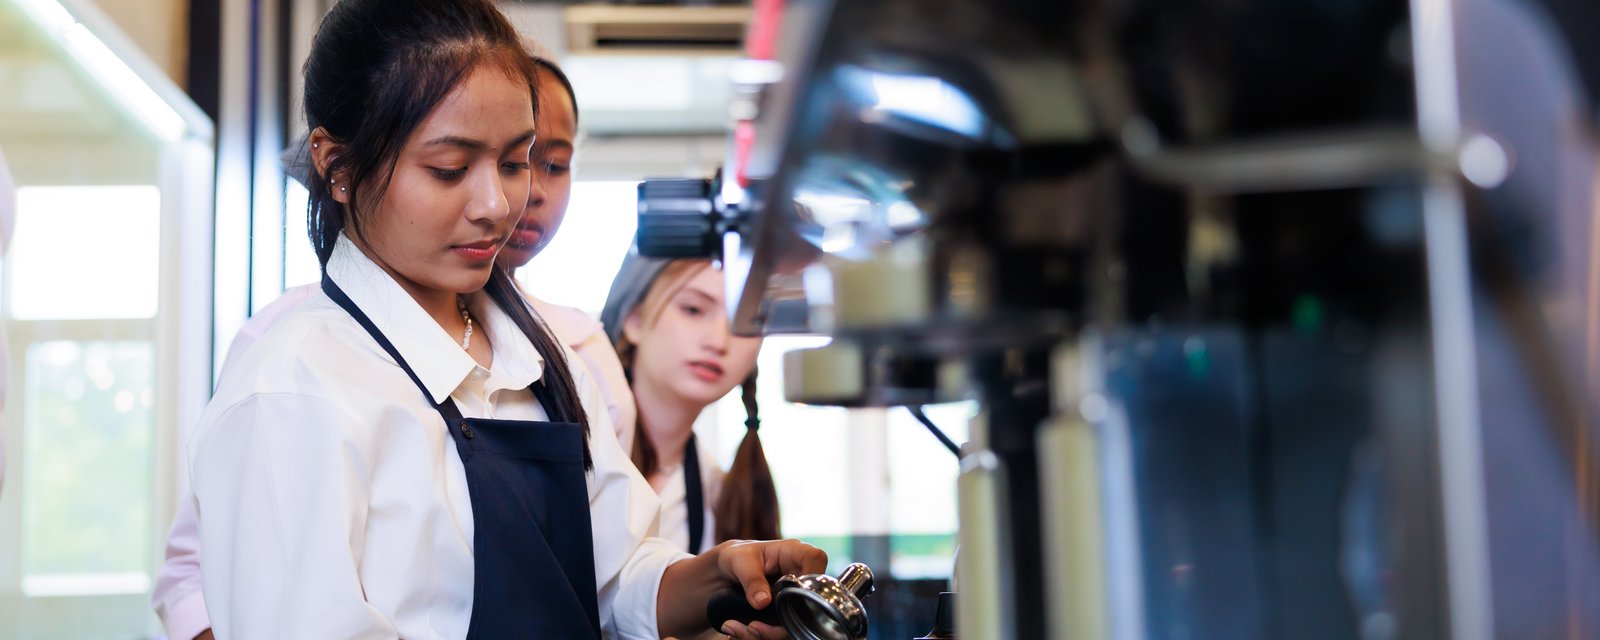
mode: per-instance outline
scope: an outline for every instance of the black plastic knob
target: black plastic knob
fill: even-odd
[[[639,254],[646,257],[667,258],[716,258],[720,256],[721,240],[716,207],[717,185],[712,179],[651,179],[640,183],[638,189],[638,223],[636,239]]]
[[[718,628],[725,622],[732,620],[747,625],[754,621],[759,621],[774,627],[783,627],[782,622],[778,614],[776,606],[769,606],[762,610],[757,610],[749,604],[744,591],[738,588],[726,588],[716,593],[708,603],[707,612],[707,621],[713,629]]]

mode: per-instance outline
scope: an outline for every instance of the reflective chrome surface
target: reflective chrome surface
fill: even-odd
[[[827,575],[783,576],[775,585],[778,594],[776,605],[787,629],[800,640],[864,640],[868,630],[867,613],[860,599],[873,592],[873,575],[870,568],[860,563],[854,563],[846,567],[838,579]]]

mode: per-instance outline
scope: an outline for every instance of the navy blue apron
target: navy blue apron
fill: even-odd
[[[582,428],[571,416],[550,414],[550,422],[463,418],[452,399],[433,404],[443,418],[464,466],[474,521],[474,593],[468,638],[546,638],[579,639],[600,637],[595,570]],[[414,381],[431,404],[432,396],[392,344],[330,278],[323,276],[322,291],[347,311]],[[548,413],[557,406],[541,379],[529,388]]]
[[[684,458],[687,517],[689,536],[687,552],[697,555],[701,552],[706,517],[704,504],[703,485],[697,452],[696,436],[692,432],[685,446]]]

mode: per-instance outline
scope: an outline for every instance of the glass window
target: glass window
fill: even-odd
[[[11,317],[21,320],[148,318],[155,316],[158,301],[160,193],[155,186],[123,186],[21,187],[17,192],[16,226],[9,263],[13,274],[10,284]]]
[[[597,317],[602,309],[612,281],[631,245],[637,224],[637,182],[575,182],[564,221],[553,241],[516,276],[530,294],[547,302],[579,308]]]
[[[763,427],[760,434],[779,496],[783,536],[801,538],[828,551],[831,556],[846,556],[852,529],[849,497],[854,493],[843,470],[848,444],[848,414],[845,409],[791,404],[784,401],[782,369],[785,352],[826,345],[828,338],[775,336],[765,339],[758,360],[757,400]],[[745,432],[746,413],[738,387],[715,405],[717,459],[724,470],[730,466]]]
[[[294,179],[286,179],[284,205],[284,220],[285,224],[284,249],[285,289],[319,282],[321,275],[320,265],[309,239],[307,214],[309,195],[307,189]]]
[[[889,567],[874,567],[901,579],[946,578],[952,574],[955,554],[957,459],[904,409],[858,411],[854,420],[849,409],[788,404],[784,401],[782,360],[785,352],[827,345],[828,337],[776,336],[767,338],[758,357],[758,402],[763,424],[761,437],[779,494],[784,536],[801,538],[828,551],[835,573],[847,562],[864,559],[853,546],[857,542],[888,537]],[[745,413],[738,388],[713,407],[713,430],[719,464],[727,470],[743,436]],[[975,406],[969,402],[925,407],[929,418],[956,443],[965,442]],[[887,503],[887,517],[871,515],[863,522],[857,510]],[[882,482],[852,485],[845,465],[856,465],[859,479],[883,478]],[[876,438],[886,438],[886,444],[871,445]],[[882,449],[883,455],[864,453]]]
[[[101,593],[120,584],[136,593],[147,589],[152,506],[154,386],[154,344],[140,341],[90,342],[52,341],[31,343],[24,356],[24,439],[25,459],[23,489],[23,573],[25,590],[61,591],[81,578],[80,590]]]
[[[888,411],[889,524],[891,533],[891,571],[896,578],[942,578],[951,576],[956,548],[955,534],[957,522],[956,481],[959,470],[959,460],[903,408]],[[924,407],[925,413],[937,427],[958,444],[967,442],[969,423],[976,410],[975,402]]]

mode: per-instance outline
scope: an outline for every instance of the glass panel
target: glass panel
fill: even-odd
[[[17,190],[16,232],[9,256],[12,316],[25,320],[115,318],[149,318],[155,315],[158,301],[160,193],[155,186],[73,186],[69,187],[24,187]]]
[[[953,568],[957,515],[955,486],[959,468],[959,460],[903,408],[888,410],[888,455],[891,546],[891,572],[898,578],[941,578],[950,576]],[[926,407],[925,412],[931,421],[958,445],[967,441],[969,423],[977,409],[975,403],[956,403]]]
[[[106,577],[145,573],[148,559],[153,469],[154,345],[148,342],[84,342],[58,341],[33,343],[26,350],[24,364],[25,395],[22,399],[25,460],[23,489],[23,578],[80,575],[90,582],[107,583]]]
[[[547,302],[579,308],[597,317],[602,309],[612,281],[631,245],[637,224],[637,182],[578,182],[573,184],[569,206],[560,230],[551,243],[516,275],[528,292]]]

